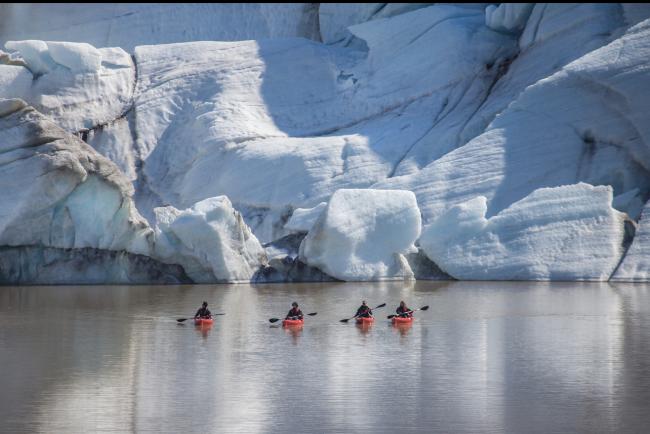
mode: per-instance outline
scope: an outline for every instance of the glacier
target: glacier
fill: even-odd
[[[203,282],[415,279],[648,280],[650,275],[648,204],[650,197],[650,104],[644,96],[650,89],[650,6],[641,4],[366,4],[150,4],[92,5],[82,9],[70,5],[6,4],[0,10],[0,282],[18,283]]]

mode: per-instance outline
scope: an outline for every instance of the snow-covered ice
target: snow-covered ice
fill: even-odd
[[[497,31],[512,32],[520,32],[525,26],[535,4],[536,3],[502,3],[497,6],[493,5],[486,6],[485,15],[486,25],[490,28]]]
[[[278,37],[303,37],[318,39],[318,9],[316,4],[302,3],[269,4],[259,3],[103,3],[85,4],[83,8],[74,3],[51,3],[47,4],[25,3],[8,3],[0,5],[0,41],[24,39],[35,39],[80,42],[85,42],[97,47],[120,47],[131,53],[137,45],[159,44],[207,40],[245,40]]]
[[[636,229],[633,241],[616,271],[610,280],[619,281],[650,281],[650,203],[646,203],[642,210],[638,225]]]
[[[156,229],[155,256],[164,262],[180,264],[184,267],[186,273],[196,282],[228,282],[249,281],[255,272],[267,262],[264,250],[256,238],[245,224],[240,214],[234,210],[230,201],[225,195],[206,199],[185,210],[181,211],[171,206],[156,208]]]
[[[51,41],[46,44],[51,57],[57,64],[65,66],[73,72],[95,72],[100,69],[102,61],[102,53],[90,44],[84,43],[58,42]]]
[[[403,254],[417,251],[413,244],[420,236],[421,224],[420,214],[414,193],[407,191],[360,189],[342,189],[335,192],[324,210],[300,246],[300,259],[309,264],[340,280],[374,280],[409,279],[414,276]]]
[[[137,177],[135,156],[133,152],[134,146],[134,139],[131,127],[132,121],[128,115],[100,127],[88,131],[86,140],[95,150],[115,163],[126,176],[129,180],[134,181]]]
[[[0,246],[44,246],[68,249],[91,248],[110,250],[120,250],[147,255],[151,253],[149,245],[154,233],[145,220],[140,217],[131,199],[133,188],[114,163],[98,154],[81,140],[67,133],[22,101],[15,100],[0,100],[0,194]]]
[[[616,196],[638,188],[646,198],[650,190],[649,161],[650,123],[646,122],[646,115],[650,110],[650,101],[644,96],[650,89],[650,83],[647,79],[650,63],[645,55],[650,49],[650,22],[646,21],[629,30],[623,37],[574,61],[553,75],[530,86],[495,119],[481,135],[430,164],[419,172],[377,183],[373,187],[414,190],[426,223],[430,222],[452,206],[480,196],[487,197],[487,216],[494,215],[538,188],[571,184],[582,181],[594,185],[611,185]]]
[[[46,73],[57,66],[50,54],[48,46],[46,42],[39,40],[24,40],[22,41],[7,41],[5,44],[5,48],[12,51],[18,51],[29,69],[34,75],[41,75]]]
[[[314,207],[309,209],[299,208],[294,210],[289,221],[283,226],[288,230],[296,232],[308,232],[313,226],[327,205],[326,201],[321,203]]]
[[[650,6],[641,4],[372,4],[184,4],[88,6],[0,4],[0,40],[10,53],[0,52],[0,98],[20,98],[34,109],[15,101],[1,103],[0,130],[0,250],[0,261],[17,275],[39,283],[58,268],[69,279],[76,268],[82,277],[140,281],[178,263],[183,267],[165,277],[172,280],[221,281],[340,278],[346,280],[445,276],[441,269],[459,278],[609,279],[647,280],[649,267],[647,202],[650,197],[650,104],[645,96],[650,92]],[[416,254],[418,223],[372,234],[373,219],[395,207],[409,210],[427,226]],[[335,226],[346,209],[364,230],[356,234]],[[558,252],[549,243],[569,231],[578,234]],[[104,275],[93,265],[104,259],[109,264]],[[26,268],[19,258],[29,258],[35,266]],[[491,266],[468,269],[470,261]],[[302,257],[295,250],[302,239]]]
[[[484,67],[514,48],[514,39],[485,28],[483,8],[445,5],[425,8],[353,26],[350,31],[367,43],[370,53],[329,46],[302,39],[289,39],[231,42],[205,42],[137,47],[138,86],[135,104],[138,153],[143,161],[143,172],[152,190],[165,202],[182,209],[203,198],[226,194],[238,209],[253,208],[274,211],[289,208],[310,208],[326,200],[338,188],[364,188],[393,175],[398,165],[403,172],[429,160],[431,152],[427,147],[413,147],[436,125],[436,115],[462,126],[449,112],[458,106],[475,111],[495,75]],[[284,234],[258,233],[261,241],[267,242]],[[442,142],[446,138],[443,120],[437,124]],[[424,58],[420,55],[424,49],[430,53]]]
[[[624,225],[626,216],[611,207],[613,189],[602,186],[596,187],[582,183],[574,185],[539,189],[490,218],[486,218],[487,198],[480,196],[452,207],[426,227],[419,241],[423,250],[441,269],[457,279],[474,280],[607,280],[616,268],[623,253]]]
[[[132,106],[135,81],[135,68],[130,56],[121,48],[107,48],[97,49],[89,44],[40,41],[10,41],[5,44],[6,49],[16,50],[15,55],[22,57],[28,67],[0,64],[0,73],[9,72],[8,77],[0,80],[0,98],[21,98],[44,114],[52,118],[56,124],[69,132],[76,132],[89,129],[109,123],[122,116]]]
[[[431,5],[426,3],[320,3],[318,9],[319,23],[319,27],[321,38],[324,43],[331,44],[339,42],[349,42],[349,39],[353,36],[348,29],[351,26],[369,21],[375,19],[386,18]]]

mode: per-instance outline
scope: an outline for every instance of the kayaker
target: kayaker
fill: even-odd
[[[303,318],[303,314],[301,310],[299,309],[297,301],[292,303],[292,308],[288,313],[285,319],[298,319],[302,320]]]
[[[413,313],[411,309],[407,307],[404,301],[401,301],[399,306],[396,310],[396,314],[397,313],[399,317],[407,318],[408,317],[412,317]]]
[[[365,317],[367,318],[372,317],[372,311],[367,305],[365,300],[361,302],[363,304],[359,307],[355,316],[356,317]]]
[[[195,318],[210,318],[212,317],[211,313],[209,309],[207,309],[208,303],[204,301],[201,308],[198,309],[195,315]]]

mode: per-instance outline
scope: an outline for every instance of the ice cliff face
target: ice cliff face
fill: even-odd
[[[208,257],[218,257],[223,262],[216,266],[205,265],[211,280],[222,281],[249,280],[266,259],[261,246],[229,205],[226,198],[219,212],[204,201],[187,213],[171,209],[179,214],[152,228],[138,213],[132,200],[133,186],[116,165],[78,138],[66,132],[49,119],[19,99],[4,99],[0,104],[0,191],[0,282],[49,283],[131,282],[129,283],[200,281],[202,276],[189,267],[192,281],[178,264],[185,264],[204,251],[200,246],[222,236],[220,243],[210,246]],[[200,235],[191,237],[180,247],[171,245],[168,227],[182,240],[187,240],[183,228],[197,226]],[[207,231],[189,217],[200,215],[217,235],[207,239]],[[243,265],[240,258],[248,258]]]
[[[42,249],[94,249],[127,255],[111,261],[105,274],[119,280],[218,281],[328,279],[354,280],[395,278],[530,279],[646,280],[650,269],[646,204],[650,196],[650,107],[645,96],[650,90],[650,6],[631,4],[544,4],[456,5],[399,4],[189,5],[122,5],[110,10],[100,4],[77,12],[60,5],[7,5],[0,7],[0,36],[8,53],[0,53],[0,97],[25,100],[4,102],[0,143],[8,149],[0,154],[1,207],[0,248],[22,249],[0,257],[0,278],[10,281],[47,280],[59,262],[69,271],[70,256],[58,252],[45,261]],[[25,258],[38,250],[40,259],[27,271]],[[168,275],[159,272],[167,264],[178,267]]]

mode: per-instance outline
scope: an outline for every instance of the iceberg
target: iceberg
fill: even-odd
[[[167,263],[174,263],[183,265],[185,272],[197,283],[221,282],[233,282],[250,281],[254,274],[267,262],[266,253],[255,236],[245,224],[240,214],[234,210],[230,201],[225,195],[206,199],[185,210],[181,211],[171,206],[156,208],[156,239],[154,256]]]
[[[327,274],[338,279],[346,281],[412,279],[413,273],[403,254],[418,252],[414,245],[419,236],[421,228],[420,212],[414,194],[408,191],[360,189],[342,189],[336,191],[314,225],[300,245],[300,260],[323,271]]]
[[[599,186],[595,187],[584,183],[573,185],[538,189],[490,218],[486,218],[487,198],[480,196],[452,207],[425,228],[419,241],[421,247],[428,257],[442,269],[456,279],[473,280],[608,280],[616,268],[624,251],[623,245],[626,215],[612,208],[612,187]]]

